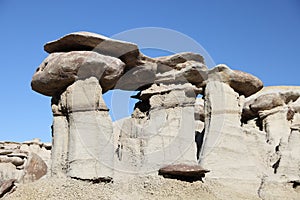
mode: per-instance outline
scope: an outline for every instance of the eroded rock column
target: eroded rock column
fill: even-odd
[[[260,153],[260,157],[264,157],[266,162],[265,161],[266,169],[265,174],[268,181],[279,182],[292,182],[298,180],[300,176],[299,168],[300,164],[300,149],[298,148],[300,140],[299,133],[299,111],[300,111],[299,107],[300,87],[291,87],[275,86],[273,87],[267,87],[247,100],[244,109],[244,118],[251,118],[258,117],[256,122],[259,122],[261,130],[265,133],[265,145],[268,147]]]
[[[136,98],[141,100],[136,107],[131,119],[124,120],[121,130],[117,154],[119,159],[115,162],[124,170],[127,170],[133,173],[156,173],[159,168],[172,164],[186,164],[193,165],[197,164],[195,136],[194,104],[197,93],[200,90],[191,84],[175,85],[159,85],[154,84],[149,88],[141,92]]]
[[[243,107],[244,95],[249,95],[257,91],[262,87],[262,83],[257,78],[245,73],[241,77],[241,72],[237,72],[230,69],[223,65],[219,65],[208,72],[208,79],[206,84],[204,97],[205,97],[204,109],[205,115],[205,128],[204,139],[200,159],[200,165],[212,171],[206,176],[213,178],[248,179],[253,179],[257,178],[253,172],[254,163],[252,163],[248,155],[247,157],[248,148],[244,141],[245,139],[241,126],[241,115]],[[245,79],[252,80],[249,82],[245,81]]]
[[[113,156],[114,151],[112,143],[112,122],[105,104],[102,97],[102,90],[97,79],[94,77],[83,80],[79,80],[67,88],[67,90],[62,94],[62,98],[65,98],[66,107],[68,112],[69,132],[68,155],[68,166],[67,175],[74,178],[91,180],[100,178],[107,179],[112,178]]]
[[[63,105],[63,101],[62,103],[60,95],[59,97],[53,97],[52,100],[52,111],[53,115],[52,134],[52,140],[51,161],[52,159],[51,167],[50,172],[51,170],[51,176],[60,177],[66,177],[68,157],[68,152],[69,132],[69,128],[67,112]]]
[[[52,176],[61,177],[66,176],[86,180],[110,180],[112,176],[113,158],[114,149],[112,143],[112,122],[105,104],[102,98],[102,93],[114,88],[118,80],[123,75],[126,64],[119,59],[120,56],[127,64],[134,62],[140,54],[136,45],[129,43],[110,39],[101,35],[85,32],[79,32],[67,35],[55,41],[47,43],[43,48],[50,54],[42,63],[35,72],[31,83],[32,89],[47,96],[52,96],[53,126],[52,125],[53,133],[52,166],[51,172]]]

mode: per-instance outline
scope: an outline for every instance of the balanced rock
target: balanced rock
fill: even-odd
[[[138,48],[135,44],[127,42],[111,39],[99,34],[87,32],[75,32],[66,35],[59,39],[54,41],[49,42],[44,46],[44,50],[49,53],[61,52],[80,51],[94,51],[100,54],[106,55],[114,57],[119,58],[128,65],[135,65],[138,59],[139,59],[140,53]]]
[[[49,55],[43,62],[39,67],[35,73],[32,79],[31,85],[33,90],[42,94],[49,96],[54,96],[62,92],[70,85],[79,79],[83,79],[88,78],[92,76],[98,79],[103,89],[103,93],[110,89],[112,89],[116,83],[123,73],[125,65],[123,62],[116,58],[99,54],[95,52],[89,51],[73,51],[75,52],[61,53],[54,53]]]
[[[207,72],[208,79],[211,81],[218,81],[226,83],[238,93],[247,97],[257,92],[261,89],[263,88],[263,84],[261,80],[254,76],[245,72],[243,72],[236,70],[232,70],[227,66],[223,64],[220,64],[215,67]]]
[[[128,90],[142,90],[146,87],[148,87],[154,83],[159,84],[161,83],[166,84],[178,84],[191,83],[197,85],[201,85],[206,78],[206,74],[207,68],[205,64],[201,55],[188,52],[180,53],[170,56],[155,58],[148,58],[144,60],[141,60],[141,64],[127,71],[121,78],[118,82],[115,88],[119,89]]]

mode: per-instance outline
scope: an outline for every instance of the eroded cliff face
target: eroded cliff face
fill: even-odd
[[[45,50],[50,54],[37,69],[32,80],[32,89],[42,94],[52,97],[53,126],[52,131],[53,138],[51,154],[51,159],[43,154],[41,157],[48,166],[47,175],[56,178],[71,178],[96,182],[103,181],[121,181],[137,176],[156,175],[190,181],[201,180],[204,176],[207,181],[220,181],[224,184],[237,189],[247,188],[247,192],[260,198],[272,198],[273,184],[280,184],[284,187],[296,188],[300,181],[300,87],[263,87],[263,82],[251,74],[231,69],[225,65],[218,65],[211,69],[207,68],[202,56],[194,53],[181,53],[165,57],[151,58],[144,56],[135,44],[110,39],[100,35],[86,32],[72,33],[45,45]],[[113,123],[101,94],[114,89],[139,91],[133,98],[139,99],[131,116]],[[22,161],[18,158],[14,158],[10,161],[17,169]],[[288,192],[294,197],[300,194]],[[13,178],[20,176],[16,174]]]

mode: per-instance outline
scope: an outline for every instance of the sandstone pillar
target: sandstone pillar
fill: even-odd
[[[113,158],[114,151],[112,143],[113,143],[112,132],[112,122],[110,116],[109,118],[108,110],[102,98],[102,90],[97,79],[93,77],[89,78],[90,79],[76,81],[73,85],[69,86],[64,94],[66,99],[66,106],[68,110],[69,126],[69,143],[68,170],[67,174],[71,177],[85,180],[102,179],[108,179],[112,178]]]
[[[135,173],[156,173],[159,168],[172,164],[188,164],[193,165],[197,164],[195,136],[194,106],[196,95],[198,89],[190,84],[180,85],[162,85],[158,86],[154,84],[152,87],[141,92],[137,98],[141,100],[135,110],[132,118],[125,120],[122,127],[120,136],[118,152],[119,158],[116,162],[124,170]]]
[[[243,142],[243,133],[240,125],[241,107],[238,94],[227,84],[217,81],[209,81],[206,86],[205,91],[205,125],[204,142],[200,158],[200,165],[212,171],[207,176],[211,177],[228,178],[239,178],[237,179],[249,178],[251,172],[250,168],[254,166],[249,162],[246,154],[247,150],[247,146]],[[247,157],[240,156],[242,155]]]
[[[53,119],[52,132],[53,136],[51,155],[52,164],[51,165],[51,176],[60,177],[65,177],[67,168],[68,152],[69,129],[68,122],[66,116],[54,116]]]
[[[51,160],[52,160],[51,165],[51,176],[60,177],[65,177],[66,175],[68,156],[68,150],[69,130],[69,126],[67,116],[67,114],[63,108],[63,103],[61,102],[61,98],[60,96],[58,97],[53,97],[52,100],[52,104],[51,106],[53,115],[52,134],[52,139]]]
[[[246,135],[244,135],[241,126],[241,117],[244,101],[244,95],[248,96],[260,89],[262,85],[261,81],[254,77],[248,74],[241,74],[241,72],[231,70],[224,65],[220,65],[208,71],[208,78],[205,87],[205,92],[204,96],[205,100],[204,104],[205,122],[205,130],[202,148],[200,156],[200,165],[206,169],[210,170],[206,177],[214,178],[245,179],[257,179],[256,174],[252,172],[255,165],[251,160],[245,140]]]

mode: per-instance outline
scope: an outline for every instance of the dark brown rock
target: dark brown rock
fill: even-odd
[[[239,93],[245,95],[243,96],[247,97],[257,92],[263,88],[263,83],[261,80],[254,76],[248,73],[236,70],[233,70],[234,73],[231,74],[230,79],[230,86]]]
[[[226,83],[231,87],[238,93],[247,97],[257,92],[263,88],[263,84],[261,80],[254,76],[245,72],[243,72],[236,70],[232,70],[228,67],[225,65],[221,64],[208,71],[208,79],[214,81],[218,81]]]
[[[197,165],[177,164],[175,165],[169,165],[160,169],[159,170],[159,175],[161,175],[167,178],[174,178],[182,180],[187,180],[187,181],[191,180],[193,181],[198,180],[202,180],[200,179],[206,175],[204,174],[209,172],[209,170],[207,170],[198,165]]]
[[[36,180],[38,180],[45,175],[46,175],[47,171],[47,166],[46,164],[41,157],[34,153],[31,153],[28,160],[24,170],[25,170],[25,176],[23,177],[23,181],[26,182],[32,182]]]
[[[202,63],[194,61],[185,61],[187,62],[177,64],[176,66],[169,66],[165,65],[165,70],[162,74],[159,68],[159,64],[153,62],[149,62],[145,64],[133,68],[125,73],[119,80],[115,88],[119,89],[128,90],[139,90],[151,85],[154,83],[159,84],[163,83],[164,84],[178,84],[191,83],[195,85],[201,84],[206,79],[206,75],[207,67]]]

